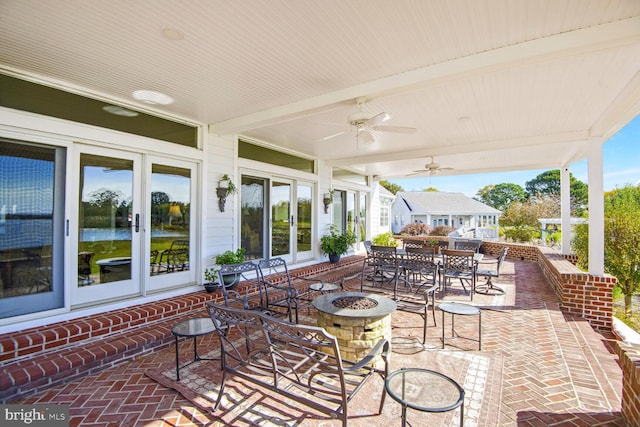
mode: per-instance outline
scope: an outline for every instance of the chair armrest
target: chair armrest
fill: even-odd
[[[357,371],[364,367],[373,360],[376,356],[381,355],[385,361],[385,365],[389,364],[388,363],[388,359],[390,347],[388,340],[384,339],[380,339],[376,344],[363,359],[356,363],[347,367],[344,367],[344,371],[347,372]]]
[[[435,291],[439,288],[440,284],[436,281],[436,283],[435,283],[429,287],[424,289],[423,291],[426,299],[429,294],[435,294]]]
[[[276,290],[279,291],[285,292],[289,297],[293,297],[294,299],[296,297],[298,293],[297,289],[287,286],[285,286],[277,285],[271,282],[267,281],[263,281],[264,285]]]
[[[312,282],[319,283],[324,283],[324,281],[320,279],[318,279],[311,277],[295,276],[291,276],[291,279],[294,280],[299,280]]]
[[[361,271],[349,276],[347,276],[341,279],[340,285],[344,290],[344,286],[343,286],[345,282],[362,276],[362,271]]]
[[[230,301],[241,302],[244,309],[249,309],[248,304],[248,299],[244,297],[238,292],[234,290],[226,290],[226,294],[225,298],[227,305],[227,306],[231,306]]]

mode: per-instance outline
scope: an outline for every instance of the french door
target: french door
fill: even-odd
[[[76,164],[78,164],[77,191],[78,209],[76,226],[74,230],[77,257],[72,259],[73,271],[77,271],[77,280],[72,283],[71,301],[72,305],[82,305],[104,300],[121,298],[141,293],[140,267],[141,263],[140,252],[142,237],[142,213],[141,208],[142,190],[142,156],[138,154],[95,147],[81,146],[76,153]]]
[[[73,271],[77,271],[77,281],[72,282],[75,288],[71,298],[72,305],[85,304],[125,297],[195,283],[195,270],[192,263],[196,257],[195,230],[196,221],[191,221],[196,197],[195,184],[197,168],[195,163],[148,155],[84,146],[79,148],[77,155],[78,169],[78,218],[75,237],[77,257],[73,258]]]
[[[195,163],[154,157],[150,157],[148,163],[151,173],[147,180],[150,184],[146,205],[145,238],[145,247],[149,248],[148,261],[144,263],[144,275],[149,278],[149,290],[159,290],[195,282],[195,271],[193,262],[196,258],[195,229],[196,222],[193,216],[197,211],[195,208],[196,192],[195,182],[197,170]]]

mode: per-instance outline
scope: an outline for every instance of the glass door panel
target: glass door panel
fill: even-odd
[[[312,244],[312,236],[313,225],[312,221],[313,215],[313,206],[312,202],[313,198],[313,186],[310,184],[299,183],[296,189],[296,221],[294,222],[296,239],[296,261],[313,257]]]
[[[64,303],[64,255],[64,208],[65,190],[64,183],[66,154],[64,149],[14,141],[0,140],[2,151],[0,160],[0,318],[4,318],[62,307]]]
[[[346,229],[351,232],[355,233],[357,232],[356,227],[356,195],[354,192],[348,191],[346,195]]]
[[[241,210],[240,223],[240,243],[242,248],[245,248],[245,259],[250,260],[266,258],[264,238],[266,227],[265,193],[268,183],[265,178],[252,177],[243,175],[241,178],[240,199]]]
[[[151,172],[150,214],[145,231],[149,231],[149,252],[148,275],[152,276],[150,283],[152,289],[157,289],[169,287],[191,282],[195,279],[191,261],[195,255],[195,245],[191,244],[193,235],[191,218],[192,202],[195,198],[194,190],[192,184],[192,177],[195,173],[195,165],[187,163],[172,161],[171,165],[152,163]]]
[[[360,243],[367,240],[367,193],[360,193],[359,204],[359,211],[358,220],[359,228],[358,226],[359,238]]]
[[[79,154],[79,203],[78,207],[77,278],[78,292],[72,293],[72,301],[75,305],[132,294],[140,291],[139,257],[141,222],[139,206],[141,182],[139,170],[141,161],[139,155],[89,148]]]
[[[279,256],[291,259],[291,237],[292,233],[291,198],[291,183],[273,181],[271,188],[271,233],[272,243],[271,254],[275,257]]]

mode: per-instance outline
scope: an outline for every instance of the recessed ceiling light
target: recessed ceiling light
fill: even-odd
[[[173,103],[174,99],[167,95],[159,92],[147,90],[137,90],[132,93],[133,97],[138,100],[144,102],[148,104],[157,105],[167,105]]]
[[[161,33],[163,37],[169,40],[180,40],[184,39],[184,33],[178,29],[166,27],[168,28],[162,28]]]
[[[103,110],[111,114],[127,117],[135,117],[139,115],[139,113],[135,111],[127,109],[126,108],[114,105],[107,105],[101,108],[103,109]]]

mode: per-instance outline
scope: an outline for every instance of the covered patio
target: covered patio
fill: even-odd
[[[474,304],[482,308],[483,342],[481,352],[474,342],[458,339],[448,342],[445,350],[440,349],[441,316],[437,311],[438,328],[430,318],[425,350],[420,345],[422,320],[415,314],[397,311],[392,314],[392,343],[391,368],[420,367],[436,369],[457,379],[466,390],[465,426],[577,426],[626,426],[621,415],[622,372],[615,353],[615,338],[611,333],[595,331],[586,320],[565,312],[551,286],[536,263],[507,258],[498,283],[507,290],[504,296],[475,295]],[[300,406],[283,401],[259,388],[248,387],[240,381],[232,381],[229,392],[236,404],[223,405],[224,409],[210,414],[174,390],[161,385],[147,376],[150,371],[175,369],[174,348],[170,345],[163,349],[27,397],[15,403],[65,404],[70,406],[71,425],[94,426],[146,425],[150,426],[227,425],[335,425],[339,423]],[[388,398],[382,414],[375,415],[379,396],[383,389],[383,382],[376,378],[349,405],[349,426],[399,425],[400,405]],[[413,425],[457,425],[459,413],[429,414],[409,410],[408,420]],[[343,260],[343,268],[324,274],[329,277],[338,277],[361,269],[360,258]],[[470,336],[477,334],[477,321],[458,320],[456,328],[461,335]],[[201,338],[197,347],[201,353],[217,349],[218,343],[215,334]],[[220,362],[203,362],[195,365],[208,366],[208,381],[214,389]],[[348,289],[359,290],[360,282],[357,278],[348,282]],[[189,341],[181,344],[182,356],[190,355]],[[204,309],[187,314],[184,318],[207,315]],[[457,300],[467,302],[467,298],[456,296]]]

